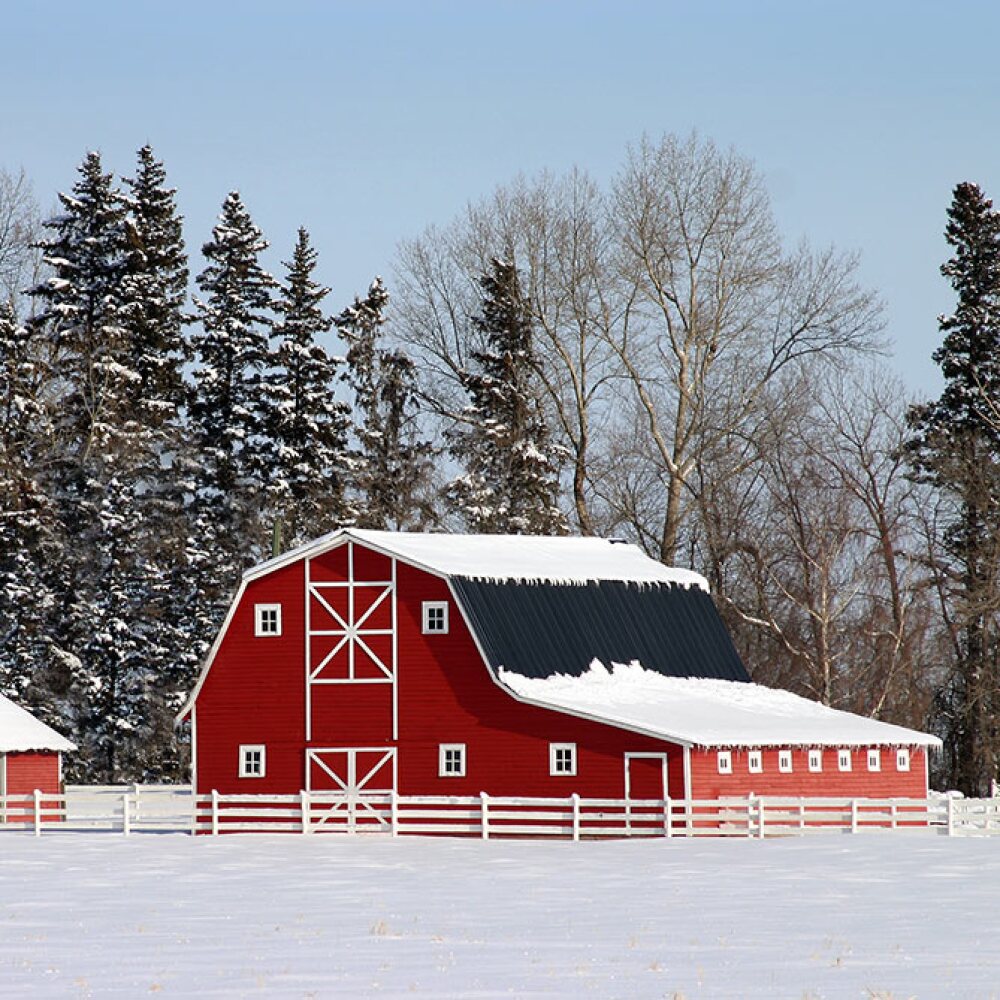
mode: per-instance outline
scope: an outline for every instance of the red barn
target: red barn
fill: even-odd
[[[927,751],[940,741],[919,732],[842,712],[751,682],[699,574],[663,567],[633,546],[603,539],[411,534],[349,529],[338,531],[254,568],[246,574],[182,716],[192,722],[193,782],[198,794],[389,791],[404,795],[582,796],[616,798],[710,798],[754,794],[923,798],[927,791]]]
[[[29,795],[37,789],[47,794],[60,794],[62,781],[62,753],[75,750],[76,746],[7,698],[0,696],[0,797]]]

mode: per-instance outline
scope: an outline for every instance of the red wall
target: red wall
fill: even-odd
[[[24,753],[7,753],[6,758],[6,790],[8,795],[20,795],[31,794],[36,788],[47,794],[60,794],[60,777],[59,756],[58,752],[26,752]]]
[[[586,797],[623,797],[625,752],[667,752],[670,797],[684,797],[682,749],[666,742],[516,701],[492,680],[444,580],[397,562],[398,742],[392,740],[392,687],[388,683],[312,686],[312,740],[305,742],[305,563],[301,560],[249,583],[222,641],[196,704],[196,756],[198,792],[291,794],[305,786],[305,748],[364,746],[397,748],[399,794],[565,796],[575,791]],[[836,750],[826,750],[823,774],[808,773],[805,750],[794,750],[792,775],[777,772],[777,750],[764,751],[764,774],[748,774],[745,751],[733,750],[734,775],[718,775],[715,751],[692,751],[692,790],[695,798],[747,794],[898,796],[925,795],[923,753],[914,750],[909,774],[896,774],[894,751],[884,750],[880,774],[867,773],[864,751],[858,752],[851,774],[836,771]],[[381,581],[391,578],[391,560],[354,543],[354,580]],[[348,572],[345,544],[311,560],[311,581],[344,581]],[[266,778],[238,778],[238,745],[263,743],[267,749]],[[438,777],[439,743],[464,743],[467,749],[465,777]],[[254,637],[254,603],[282,604],[282,636]],[[549,742],[577,743],[577,775],[549,775]],[[422,601],[449,601],[449,634],[422,635]],[[644,761],[634,764],[633,797],[658,795],[657,766]],[[392,623],[388,601],[369,618],[368,627],[387,628]],[[392,640],[376,635],[367,640],[378,657],[389,658]],[[333,659],[322,676],[346,677],[346,659]],[[342,614],[345,591],[330,589],[327,600]],[[358,661],[356,676],[377,677],[375,665]],[[314,667],[323,656],[322,642],[308,653]],[[310,606],[314,628],[324,614],[313,601]]]
[[[926,798],[925,751],[917,747],[910,750],[910,771],[897,772],[895,748],[881,748],[880,772],[869,772],[867,766],[867,747],[852,750],[852,771],[842,773],[838,767],[838,748],[823,748],[822,772],[809,772],[808,767],[808,749],[792,749],[792,773],[781,773],[778,769],[778,749],[762,749],[762,773],[749,773],[748,750],[733,748],[732,753],[733,774],[718,774],[717,749],[692,751],[692,794],[697,800],[726,796],[743,797],[749,794],[775,796],[886,798],[891,797]]]

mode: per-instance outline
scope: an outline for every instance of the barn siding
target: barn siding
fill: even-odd
[[[748,750],[732,748],[733,774],[724,776],[718,773],[716,748],[692,750],[692,790],[694,798],[741,797],[749,794],[775,796],[887,798],[892,797],[926,797],[925,752],[924,748],[911,748],[910,771],[897,772],[894,748],[881,748],[881,771],[869,772],[867,768],[867,748],[852,749],[852,768],[849,773],[838,770],[838,748],[823,749],[823,771],[816,773],[808,771],[808,749],[792,748],[792,773],[781,773],[778,769],[778,749],[762,749],[762,773],[749,773]]]
[[[8,752],[6,756],[6,794],[11,795],[21,795],[32,794],[36,788],[47,794],[60,794],[60,777],[59,754],[55,752]]]
[[[263,577],[250,581],[223,637],[214,664],[205,680],[197,702],[197,779],[199,790],[249,794],[279,794],[301,789],[304,779],[304,566],[300,560]],[[266,775],[262,778],[238,778],[238,749],[241,744],[263,744],[267,747]],[[254,636],[254,604],[279,602],[282,606],[282,635],[275,637]]]

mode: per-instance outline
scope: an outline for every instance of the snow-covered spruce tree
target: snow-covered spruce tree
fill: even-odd
[[[348,452],[350,408],[334,397],[342,359],[329,355],[321,340],[332,328],[333,320],[324,314],[321,303],[330,291],[312,279],[318,256],[305,229],[300,227],[291,260],[283,263],[288,272],[274,307],[280,318],[273,329],[274,348],[262,403],[264,417],[263,436],[272,446],[268,491],[268,518],[285,548],[293,546],[353,520],[344,492],[351,461]]]
[[[54,601],[45,570],[58,546],[51,506],[39,487],[38,478],[48,441],[47,413],[40,396],[45,380],[44,362],[37,354],[37,341],[18,320],[10,303],[0,303],[0,693],[22,701],[42,701],[38,672],[47,657],[48,616],[52,614]]]
[[[123,288],[129,366],[138,377],[133,417],[143,428],[144,447],[136,457],[135,470],[141,519],[135,570],[142,575],[144,590],[136,622],[145,639],[146,695],[148,702],[144,737],[133,758],[134,773],[145,780],[179,779],[183,770],[172,722],[199,663],[187,632],[188,573],[185,565],[187,532],[183,485],[188,466],[182,420],[187,391],[182,367],[192,354],[184,334],[188,273],[181,218],[176,211],[175,190],[166,184],[166,171],[148,144],[138,150],[135,176],[124,180],[128,188],[126,230],[129,253]]]
[[[56,600],[45,637],[51,653],[45,667],[45,685],[81,749],[71,762],[71,774],[84,774],[95,780],[117,780],[129,766],[131,748],[142,739],[146,702],[145,641],[135,621],[147,598],[143,574],[135,567],[142,532],[136,473],[149,446],[141,419],[137,419],[135,401],[140,378],[130,364],[132,356],[123,283],[130,264],[124,201],[96,152],[88,154],[79,168],[80,177],[69,195],[61,194],[62,213],[44,224],[53,235],[40,244],[52,276],[31,291],[39,307],[31,328],[44,339],[53,381],[48,388],[53,439],[42,486],[57,520],[61,537],[45,570]]]
[[[237,191],[227,195],[211,240],[201,248],[208,265],[196,278],[202,297],[195,296],[195,311],[202,327],[191,335],[195,356],[194,384],[189,406],[191,436],[195,459],[190,484],[193,495],[188,560],[192,570],[192,588],[189,612],[193,644],[200,652],[208,646],[243,570],[268,552],[270,526],[263,523],[263,504],[271,449],[263,438],[262,402],[272,320],[273,293],[277,283],[262,267],[258,257],[269,245],[247,211]]]
[[[977,184],[958,184],[949,211],[945,238],[955,253],[941,268],[957,294],[956,312],[939,320],[944,342],[934,355],[946,383],[939,399],[910,408],[909,422],[913,435],[908,451],[917,476],[937,488],[950,517],[938,542],[937,582],[947,607],[956,655],[949,680],[938,701],[945,733],[947,782],[968,794],[985,795],[1000,766],[1000,216]]]
[[[458,425],[449,432],[451,454],[464,465],[464,474],[449,484],[449,499],[472,531],[485,533],[554,534],[567,532],[566,520],[557,505],[562,450],[551,441],[537,384],[537,367],[533,353],[531,316],[513,263],[494,258],[490,271],[480,278],[483,291],[482,313],[473,320],[485,339],[485,349],[471,354],[477,370],[464,372],[461,380],[470,400]]]
[[[359,298],[337,318],[337,326],[348,344],[346,380],[354,394],[357,423],[358,450],[354,484],[358,497],[357,523],[362,527],[396,530],[412,530],[424,528],[436,520],[430,487],[432,446],[420,436],[414,364],[403,352],[382,346],[388,295],[380,277],[376,277],[363,300]]]

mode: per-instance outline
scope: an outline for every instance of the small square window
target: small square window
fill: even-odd
[[[239,777],[247,777],[251,778],[264,777],[266,772],[266,749],[264,745],[240,745],[239,750]]]
[[[748,755],[748,768],[750,773],[762,773],[763,769],[762,764],[762,755],[761,751],[758,750],[754,751],[750,751]]]
[[[567,775],[571,776],[576,774],[576,743],[550,743],[550,775]]]
[[[902,772],[908,772],[910,769],[910,753],[909,749],[903,748],[899,748],[896,752],[896,770]]]
[[[809,751],[808,758],[808,768],[810,772],[817,773],[822,772],[822,751],[818,749],[813,749]]]
[[[793,769],[792,758],[792,752],[789,750],[780,750],[778,757],[778,770],[782,773],[791,773]]]
[[[439,777],[461,777],[466,775],[466,744],[439,744]]]
[[[719,751],[717,757],[718,774],[732,774],[732,756],[731,751]]]
[[[255,604],[255,636],[281,636],[281,604]]]
[[[842,772],[849,772],[852,768],[852,755],[850,749],[840,749],[838,752],[838,769]]]
[[[867,753],[867,767],[870,772],[877,772],[881,770],[881,757],[879,749],[869,749]]]
[[[424,601],[422,605],[422,630],[424,634],[448,634],[448,602],[434,602]]]

